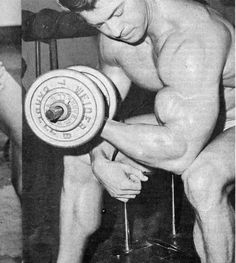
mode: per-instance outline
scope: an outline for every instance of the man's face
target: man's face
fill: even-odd
[[[129,43],[135,43],[139,41],[144,35],[146,31],[147,27],[147,16],[145,2],[144,0],[98,0],[96,4],[95,9],[87,11],[83,11],[79,14],[91,25],[97,28],[101,32],[109,37]]]

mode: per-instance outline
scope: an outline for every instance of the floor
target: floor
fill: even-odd
[[[0,132],[0,263],[13,263],[20,262],[20,258],[22,251],[22,242],[21,219],[21,210],[19,201],[11,184],[9,163],[4,156],[3,148],[7,140],[6,136]]]
[[[193,212],[185,197],[177,198],[176,203],[177,207],[181,210],[181,217],[177,218],[177,235],[174,240],[171,231],[171,179],[171,175],[160,171],[155,178],[150,178],[148,184],[146,184],[140,197],[133,201],[129,201],[127,207],[131,232],[132,242],[134,249],[130,254],[126,255],[119,252],[124,250],[124,220],[123,205],[118,201],[112,200],[107,194],[105,197],[105,212],[103,215],[103,221],[102,226],[98,233],[91,238],[88,250],[84,262],[98,263],[107,262],[122,262],[137,263],[145,262],[149,263],[170,262],[175,263],[180,262],[182,263],[199,262],[193,247],[192,234],[193,218]],[[175,251],[166,248],[166,244],[176,245],[179,250]],[[182,187],[177,179],[176,184],[180,191]],[[163,241],[158,245],[154,245],[157,240]],[[98,239],[100,239],[100,243],[96,245]],[[111,219],[113,217],[113,224]]]

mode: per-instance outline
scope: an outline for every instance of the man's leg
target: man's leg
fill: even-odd
[[[12,146],[11,156],[12,180],[15,189],[19,196],[21,195],[22,187],[22,151],[21,153],[22,147],[22,92],[21,87],[10,74],[6,71],[1,62],[0,63],[0,129],[10,138]]]
[[[61,195],[60,227],[60,239],[59,254],[57,263],[78,263],[82,262],[82,258],[87,239],[100,225],[101,214],[101,210],[102,188],[100,184],[96,179],[91,170],[89,155],[82,155],[80,156],[68,156],[64,157],[64,182]]]
[[[234,185],[234,128],[231,128],[220,135],[206,147],[193,163],[185,172],[182,176],[185,188],[186,195],[196,211],[196,220],[194,228],[194,240],[197,251],[201,259],[202,263],[230,263],[234,261],[234,212],[232,207],[229,203],[228,196],[229,192],[233,189]]]

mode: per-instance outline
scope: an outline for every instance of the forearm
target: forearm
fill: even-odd
[[[113,155],[116,150],[116,149],[113,145],[106,141],[101,141],[101,143],[94,147],[90,152],[90,157],[92,166],[94,165],[95,161],[100,161],[105,159],[108,160],[112,160]]]
[[[186,143],[183,138],[183,136],[179,136],[174,132],[170,129],[164,126],[153,125],[147,124],[126,124],[113,121],[107,121],[101,134],[101,137],[111,143],[114,147],[118,148],[121,152],[133,159],[145,165],[150,166],[155,168],[159,168],[169,170],[174,172],[175,167],[185,153],[186,151]]]

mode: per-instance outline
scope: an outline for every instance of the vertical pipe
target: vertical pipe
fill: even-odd
[[[36,77],[37,77],[41,75],[41,52],[40,41],[36,40],[35,43],[35,63],[36,73]]]
[[[176,235],[176,230],[175,215],[175,189],[174,174],[172,174],[171,177],[172,181],[171,185],[172,195],[172,234],[174,238]]]
[[[128,220],[127,207],[127,203],[125,202],[123,202],[124,213],[125,227],[125,253],[129,253],[131,249],[130,248],[130,235],[129,224]]]
[[[57,45],[57,41],[56,39],[52,39],[50,40],[49,41],[49,46],[50,62],[50,68],[51,70],[58,69],[58,58]]]

